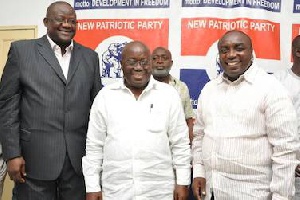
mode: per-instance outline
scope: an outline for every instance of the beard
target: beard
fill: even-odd
[[[152,69],[152,73],[154,77],[165,77],[169,75],[169,73],[170,69]]]

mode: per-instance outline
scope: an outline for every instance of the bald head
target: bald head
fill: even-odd
[[[120,60],[126,60],[126,56],[127,58],[129,53],[130,55],[130,53],[135,51],[139,51],[140,53],[147,54],[150,56],[150,51],[148,47],[143,43],[139,41],[133,41],[131,42],[126,44],[122,51],[122,59]]]
[[[52,17],[53,11],[57,9],[57,8],[64,7],[64,8],[69,7],[69,9],[70,11],[75,13],[75,11],[73,7],[68,3],[64,1],[57,1],[52,3],[48,6],[46,16],[47,18]]]
[[[300,35],[299,35],[295,37],[292,42],[292,54],[293,58],[294,66],[299,66],[300,68]]]
[[[239,37],[243,38],[244,41],[249,44],[249,45],[252,50],[252,41],[250,37],[242,31],[236,30],[232,30],[228,31],[219,39],[218,44],[218,50],[220,47],[220,43],[222,43],[224,39],[228,38],[229,36],[236,35]]]
[[[172,61],[172,55],[169,49],[168,49],[164,47],[157,47],[152,51],[152,55],[156,55],[158,51],[159,52],[164,52],[165,56],[166,54]]]
[[[292,42],[292,47],[294,47],[299,48],[300,46],[300,35],[299,35],[295,37]]]

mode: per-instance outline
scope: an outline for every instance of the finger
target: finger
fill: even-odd
[[[178,200],[178,196],[175,190],[173,193],[174,199],[173,197],[174,200]]]
[[[197,200],[205,200],[203,199],[199,196],[197,196]]]
[[[22,164],[21,167],[21,173],[22,177],[25,177],[27,175],[25,169],[25,164]]]
[[[25,180],[22,176],[21,173],[18,173],[14,178],[15,183],[16,182],[23,183],[25,182]]]
[[[206,182],[205,182],[203,183],[202,184],[201,191],[201,195],[205,196],[206,194]]]
[[[10,172],[8,173],[11,180],[13,181],[17,181],[18,177],[17,179],[18,172],[17,172],[13,171],[15,172]]]
[[[11,177],[13,181],[21,183],[24,183],[25,181],[22,176],[21,171],[13,171],[15,172],[11,173]]]
[[[200,200],[204,200],[206,195],[205,191],[203,191],[201,192],[201,196]]]
[[[12,176],[12,180],[15,182],[21,182],[19,180],[22,178],[16,174]]]
[[[196,200],[201,200],[199,193],[199,188],[193,188],[193,192],[194,196],[198,199]]]

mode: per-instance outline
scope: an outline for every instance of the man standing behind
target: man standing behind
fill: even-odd
[[[240,31],[233,30],[225,33],[218,42],[218,47],[220,62],[224,72],[215,79],[206,84],[201,93],[198,103],[196,124],[194,128],[193,153],[193,168],[194,172],[193,189],[195,195],[199,200],[202,192],[206,192],[205,200],[210,200],[213,196],[218,200],[268,200],[291,199],[294,193],[294,172],[297,164],[296,153],[298,149],[296,113],[291,101],[284,87],[275,78],[253,64],[252,43],[248,35]]]
[[[172,56],[171,52],[163,47],[158,47],[153,50],[152,55],[152,74],[154,78],[155,79],[161,82],[164,82],[174,87],[178,92],[180,96],[185,115],[185,117],[187,124],[189,128],[189,134],[190,142],[192,142],[193,134],[194,113],[192,107],[190,99],[189,90],[186,84],[183,82],[175,78],[169,73],[173,64]]]
[[[300,34],[293,39],[292,44],[292,49],[293,65],[291,69],[288,69],[282,70],[274,74],[276,78],[278,78],[288,91],[291,98],[295,107],[297,113],[298,129],[298,136],[297,134],[298,138],[300,134]],[[299,164],[296,169],[296,173],[295,188],[296,186],[295,200],[300,200],[300,168]],[[299,148],[297,153],[298,160],[300,159]]]
[[[3,154],[8,166],[8,174],[15,183],[16,196],[18,200],[39,200],[44,199],[71,200],[81,200],[85,198],[85,188],[81,165],[81,160],[85,152],[86,134],[89,116],[89,110],[95,96],[101,88],[98,55],[92,50],[82,46],[73,40],[76,30],[77,21],[75,12],[71,5],[62,1],[53,2],[48,8],[46,16],[43,21],[48,34],[38,39],[13,42],[10,49],[0,85],[0,126],[1,140],[3,147]]]
[[[130,200],[134,199],[185,200],[188,194],[188,186],[190,182],[190,165],[191,159],[187,125],[186,125],[180,99],[177,93],[171,86],[157,81],[151,78],[151,69],[150,52],[147,46],[139,41],[127,43],[122,52],[121,64],[124,76],[123,80],[107,86],[99,92],[92,106],[87,136],[86,155],[83,159],[83,172],[85,177],[87,200],[110,200],[115,199]]]

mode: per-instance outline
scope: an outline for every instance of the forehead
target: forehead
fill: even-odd
[[[141,45],[137,44],[132,44],[132,45],[125,47],[124,51],[123,52],[123,58],[131,58],[146,57],[150,56],[150,53],[148,49]]]
[[[251,43],[249,38],[245,35],[239,32],[232,32],[230,33],[229,33],[222,37],[219,44],[221,46],[233,44],[235,45],[238,44],[243,44],[247,46],[248,46],[252,45],[249,43]]]
[[[300,36],[298,36],[294,38],[293,42],[293,46],[299,48],[300,46]]]
[[[168,51],[166,49],[158,48],[160,49],[156,49],[153,51],[153,55],[169,55]]]
[[[63,3],[59,3],[52,5],[49,9],[48,14],[51,15],[72,15],[76,16],[75,11],[69,4]]]

